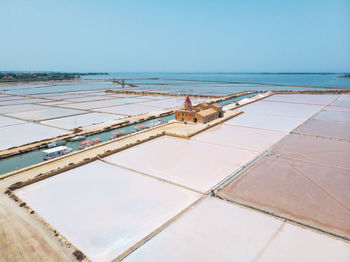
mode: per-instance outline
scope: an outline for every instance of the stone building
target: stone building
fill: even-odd
[[[201,103],[193,107],[192,104],[191,100],[187,97],[184,103],[184,105],[183,109],[175,111],[175,119],[179,121],[187,121],[203,123],[207,123],[218,118],[223,116],[223,112],[222,108],[219,104],[215,104]]]

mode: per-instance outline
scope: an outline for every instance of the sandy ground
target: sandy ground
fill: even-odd
[[[0,261],[7,261],[11,262],[20,261],[74,261],[74,258],[72,254],[73,250],[67,248],[62,245],[51,232],[48,231],[44,224],[33,216],[24,208],[19,208],[16,202],[15,202],[6,195],[1,192],[0,197]]]

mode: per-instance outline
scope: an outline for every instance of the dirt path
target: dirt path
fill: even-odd
[[[11,200],[6,194],[0,193],[0,261],[16,262],[31,261],[74,261],[75,259],[72,254],[73,250],[64,247],[55,237],[52,233],[48,231],[44,225],[24,208],[20,208],[15,201]]]

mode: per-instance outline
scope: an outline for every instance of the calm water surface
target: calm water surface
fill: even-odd
[[[110,75],[103,76],[105,78],[166,78],[188,80],[208,81],[229,82],[251,83],[268,84],[295,85],[321,87],[350,88],[350,78],[337,78],[345,74],[335,74],[331,73],[327,74],[316,73],[312,74],[278,74],[246,73],[110,73]],[[91,79],[101,78],[102,76],[87,76]]]

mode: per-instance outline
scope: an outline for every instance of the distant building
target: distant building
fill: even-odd
[[[218,118],[223,116],[223,112],[222,108],[219,104],[215,104],[201,103],[193,107],[192,104],[191,100],[187,97],[184,103],[184,105],[183,109],[175,111],[175,119],[179,121],[187,121],[203,123],[207,123]]]

